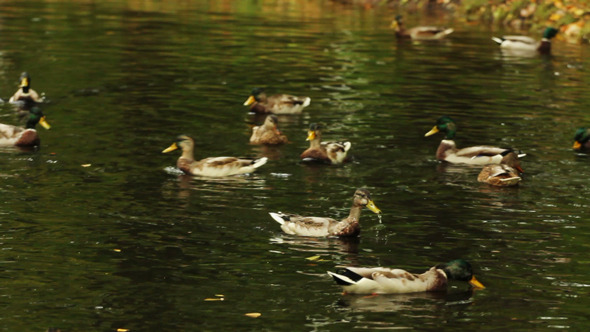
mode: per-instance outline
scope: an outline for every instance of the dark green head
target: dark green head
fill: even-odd
[[[558,30],[552,27],[549,27],[545,29],[543,34],[543,38],[547,39],[551,39],[551,38],[555,37],[558,32]]]
[[[29,117],[26,123],[26,128],[29,129],[33,129],[36,127],[37,123],[41,123],[42,126],[46,129],[50,129],[50,126],[45,119],[45,117],[43,113],[39,107],[36,106],[32,108],[31,109],[29,113]]]
[[[323,129],[321,128],[323,127],[319,124],[313,123],[311,123],[309,129],[309,131],[315,131]]]
[[[470,263],[462,259],[457,259],[444,264],[440,264],[435,267],[438,269],[442,269],[446,274],[448,279],[451,280],[465,281],[470,283],[473,287],[484,288],[484,286],[478,281],[475,278],[472,271],[472,267]]]
[[[590,129],[588,128],[583,127],[581,128],[580,128],[576,131],[574,139],[578,142],[582,144],[588,142],[590,139]]]
[[[455,135],[456,131],[456,126],[454,122],[450,117],[447,116],[443,116],[438,119],[436,124],[429,132],[425,134],[425,137],[430,136],[436,133],[441,132],[445,133],[446,135],[446,139],[453,139]]]
[[[258,101],[260,95],[264,94],[265,92],[266,91],[262,88],[256,87],[258,88],[254,88],[251,92],[251,96],[252,96]]]

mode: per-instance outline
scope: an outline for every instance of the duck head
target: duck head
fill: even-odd
[[[247,100],[243,103],[244,106],[248,106],[254,103],[255,102],[260,102],[267,97],[266,96],[266,95],[263,88],[254,88],[251,92],[251,93]]]
[[[519,161],[518,156],[512,149],[509,149],[501,153],[503,157],[500,163],[511,167],[517,170],[521,173],[524,173]]]
[[[554,37],[555,37],[558,32],[558,29],[551,27],[547,27],[544,31],[543,35],[543,39],[547,39],[548,40]]]
[[[162,151],[162,153],[167,153],[175,150],[180,149],[183,151],[192,149],[194,145],[194,142],[192,138],[186,135],[180,135],[174,143],[167,148]]]
[[[371,198],[370,193],[367,189],[360,188],[355,191],[354,196],[354,204],[357,205],[361,206],[366,207],[373,212],[377,214],[381,214],[381,210],[377,207]]]
[[[35,128],[37,123],[41,124],[45,129],[49,129],[51,128],[40,108],[35,106],[31,109],[29,113],[29,117],[26,123],[26,128],[29,129],[33,129]]]
[[[482,289],[486,287],[478,281],[473,274],[472,267],[470,263],[462,259],[457,259],[446,263],[437,265],[436,268],[444,271],[450,281],[451,280],[465,281],[470,283],[473,287]]]
[[[23,72],[20,77],[20,89],[21,87],[24,93],[28,93],[29,89],[30,89],[31,79],[28,73],[27,72]]]
[[[582,127],[577,130],[575,134],[573,148],[575,150],[582,150],[586,144],[590,139],[590,128],[588,128]]]
[[[439,132],[442,132],[446,134],[446,139],[452,140],[454,138],[456,131],[456,126],[454,122],[450,117],[446,116],[441,116],[437,121],[436,125],[428,132],[423,136],[427,137]]]
[[[314,123],[311,123],[308,132],[307,141],[312,141],[321,137],[321,132],[322,126],[318,124]]]

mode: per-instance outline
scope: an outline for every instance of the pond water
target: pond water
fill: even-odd
[[[448,40],[440,42],[398,42],[388,25],[397,12],[344,6],[331,1],[75,1],[3,1],[0,16],[0,97],[7,99],[16,89],[21,71],[30,72],[33,88],[47,96],[43,109],[52,128],[40,130],[41,148],[34,152],[3,148],[0,164],[0,242],[2,271],[0,329],[7,331],[43,331],[51,327],[67,331],[224,331],[247,330],[284,331],[335,331],[369,329],[511,329],[589,329],[590,233],[588,203],[589,156],[571,151],[575,129],[589,124],[590,47],[556,39],[552,56],[514,57],[502,54],[490,37],[504,32],[422,12],[406,14],[408,26],[435,22],[456,28]],[[455,258],[469,259],[486,290],[470,291],[464,283],[453,283],[447,293],[373,297],[344,295],[326,273],[340,266],[391,266],[418,272]],[[494,188],[476,181],[480,167],[444,165],[433,156],[442,136],[423,137],[441,114],[455,118],[458,146],[485,144],[516,147],[526,152],[523,183],[517,188]],[[341,218],[347,216],[355,188],[366,187],[383,213],[382,223],[369,211],[363,211],[361,237],[354,239],[301,238],[284,234],[267,212],[280,211]],[[301,115],[279,116],[280,129],[289,137],[290,144],[272,148],[248,145],[251,126],[262,122],[241,105],[257,85],[276,92],[310,96],[313,102]],[[178,153],[161,154],[181,133],[195,137],[197,158],[227,155],[269,157],[269,162],[252,175],[224,179],[201,179],[178,175],[175,166]],[[307,147],[306,130],[312,122],[325,124],[324,138],[351,141],[353,161],[341,166],[312,166],[299,163],[299,154]],[[0,123],[18,123],[11,105],[3,105]],[[257,319],[244,314],[261,313]]]

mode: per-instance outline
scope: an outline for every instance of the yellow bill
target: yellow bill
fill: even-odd
[[[23,78],[21,82],[20,88],[21,87],[25,87],[29,85],[29,83],[28,78]]]
[[[174,143],[164,150],[163,149],[162,153],[167,153],[178,149],[178,145],[176,143],[176,142]]]
[[[375,203],[371,200],[370,199],[366,206],[368,209],[375,213],[380,214],[381,214],[381,210],[375,205]]]
[[[256,101],[254,96],[250,96],[244,103],[243,105],[246,106],[248,106],[252,104]]]
[[[46,117],[44,115],[39,121],[39,122],[45,129],[49,130],[51,128],[50,124],[46,121]]]
[[[316,132],[314,131],[308,131],[308,135],[306,140],[309,141],[314,140],[316,137]]]
[[[575,141],[573,145],[573,149],[577,150],[581,149],[582,146],[580,142],[576,141]]]
[[[438,130],[437,126],[434,126],[431,130],[424,135],[426,137],[430,136],[439,132],[439,128]]]
[[[398,24],[397,20],[393,20],[390,26],[390,28],[397,29],[399,28],[399,22]]]
[[[478,281],[475,277],[476,276],[472,276],[471,280],[469,282],[472,286],[476,288],[483,289],[486,287]]]

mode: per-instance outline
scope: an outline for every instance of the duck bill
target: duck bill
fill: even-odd
[[[369,200],[369,201],[366,206],[368,209],[377,214],[381,214],[382,213],[381,211],[375,204],[372,200]]]
[[[173,143],[173,144],[169,146],[169,147],[162,151],[162,153],[167,153],[178,149],[178,145],[175,143]]]
[[[581,149],[582,145],[580,142],[576,141],[575,141],[573,145],[573,149],[577,150]]]
[[[390,28],[395,29],[399,29],[399,22],[398,24],[397,20],[393,20],[390,26]]]
[[[439,128],[438,130],[437,126],[434,126],[431,130],[424,135],[426,137],[430,136],[439,132]]]
[[[50,124],[46,121],[46,119],[44,115],[39,121],[39,125],[40,123],[45,129],[49,130],[51,128]]]
[[[20,84],[21,89],[22,87],[26,87],[30,85],[29,84],[28,78],[24,78],[21,81],[21,86]]]
[[[243,105],[246,106],[248,106],[254,103],[255,102],[255,98],[254,96],[250,96],[244,103]]]
[[[306,140],[309,141],[314,140],[316,137],[316,132],[314,131],[308,131],[308,135]]]
[[[515,167],[520,173],[524,173],[524,171],[520,165],[516,165]]]
[[[470,285],[471,285],[476,288],[480,289],[484,289],[486,287],[478,281],[475,277],[476,276],[472,276],[471,280],[469,281]]]

